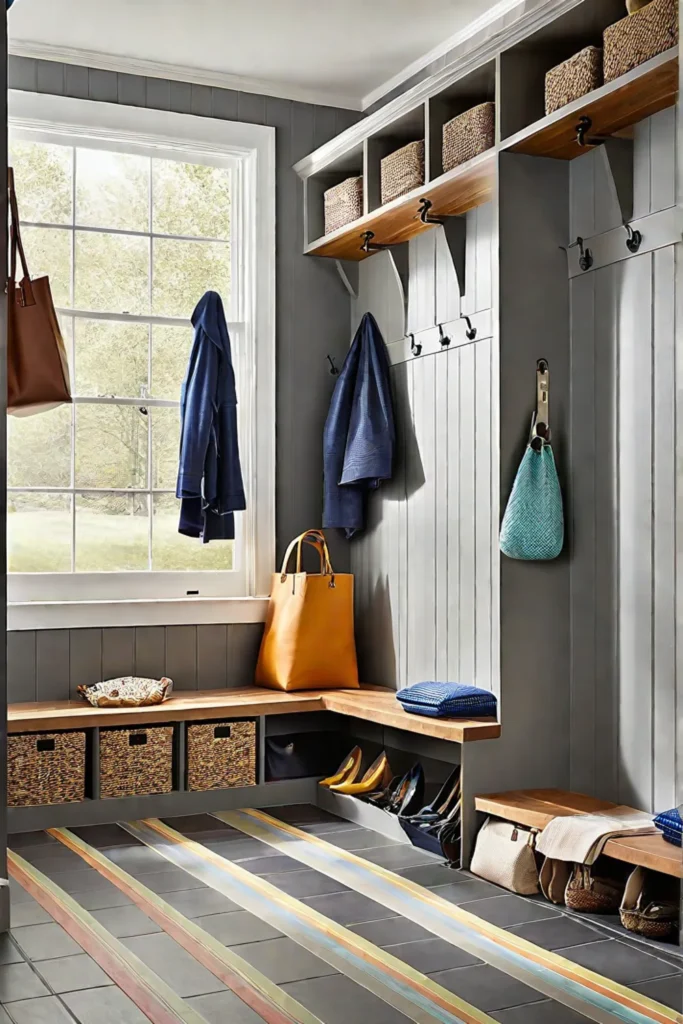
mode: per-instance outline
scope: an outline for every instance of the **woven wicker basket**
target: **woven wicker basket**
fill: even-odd
[[[593,46],[588,46],[567,60],[548,71],[545,80],[545,112],[549,114],[601,86],[603,82],[603,54],[601,49]]]
[[[256,724],[252,721],[209,723],[187,725],[187,789],[195,791],[252,786],[256,784]]]
[[[628,72],[653,57],[675,46],[678,41],[678,7],[677,0],[652,0],[646,6],[605,29],[603,36],[604,54],[604,82],[609,82]]]
[[[380,166],[381,192],[381,204],[383,205],[398,197],[403,195],[424,184],[425,174],[425,145],[423,140],[412,142],[382,159]]]
[[[339,184],[327,190],[324,194],[324,207],[325,235],[361,217],[363,212],[363,176],[347,178]]]
[[[11,806],[44,805],[83,801],[85,796],[86,752],[86,738],[84,732],[60,732],[51,734],[9,735],[7,742],[7,804]]]
[[[490,101],[473,107],[444,124],[442,135],[442,157],[443,171],[447,172],[494,146],[495,142],[495,105]]]
[[[155,794],[171,792],[173,788],[172,773],[173,751],[173,726],[147,728],[109,729],[100,731],[100,797],[105,798],[115,798],[129,796]]]

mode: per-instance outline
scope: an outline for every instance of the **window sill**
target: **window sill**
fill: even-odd
[[[268,604],[268,598],[180,598],[163,600],[124,600],[9,603],[7,611],[7,629],[11,631],[71,628],[102,628],[122,626],[187,625],[265,622]]]

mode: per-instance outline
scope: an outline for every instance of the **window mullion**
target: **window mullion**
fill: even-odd
[[[72,404],[71,415],[71,567],[71,572],[75,574],[76,568],[76,501],[75,488],[76,472],[75,468],[76,440],[76,421],[77,413],[76,408]],[[71,235],[72,239],[71,254],[71,307],[75,307],[76,265],[76,239],[75,226],[76,220],[77,174],[77,150],[75,145],[72,149],[72,216]],[[72,369],[73,375],[72,392],[76,391],[76,320],[72,317]]]

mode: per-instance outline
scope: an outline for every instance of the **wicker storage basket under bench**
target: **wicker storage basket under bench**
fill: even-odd
[[[83,801],[85,797],[86,759],[86,732],[59,732],[46,734],[9,735],[7,741],[7,806],[49,805]]]
[[[256,784],[256,722],[242,720],[195,724],[189,724],[187,728],[187,790],[196,791],[252,786]]]
[[[100,730],[100,797],[110,798],[167,793],[173,791],[173,726],[156,727],[148,727],[104,729]]]
[[[652,0],[645,7],[610,26],[603,32],[604,60],[604,74],[605,82],[610,82],[655,56],[675,46],[678,42],[678,0]]]

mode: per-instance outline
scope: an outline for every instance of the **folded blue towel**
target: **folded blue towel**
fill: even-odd
[[[683,821],[677,808],[674,808],[670,810],[662,812],[654,818],[654,824],[662,830],[664,838],[669,842],[680,847],[682,845],[683,833]]]
[[[453,717],[466,718],[495,716],[497,712],[497,700],[494,694],[489,691],[462,684],[434,682],[421,682],[405,688],[397,693],[397,698],[406,712],[433,717]]]

